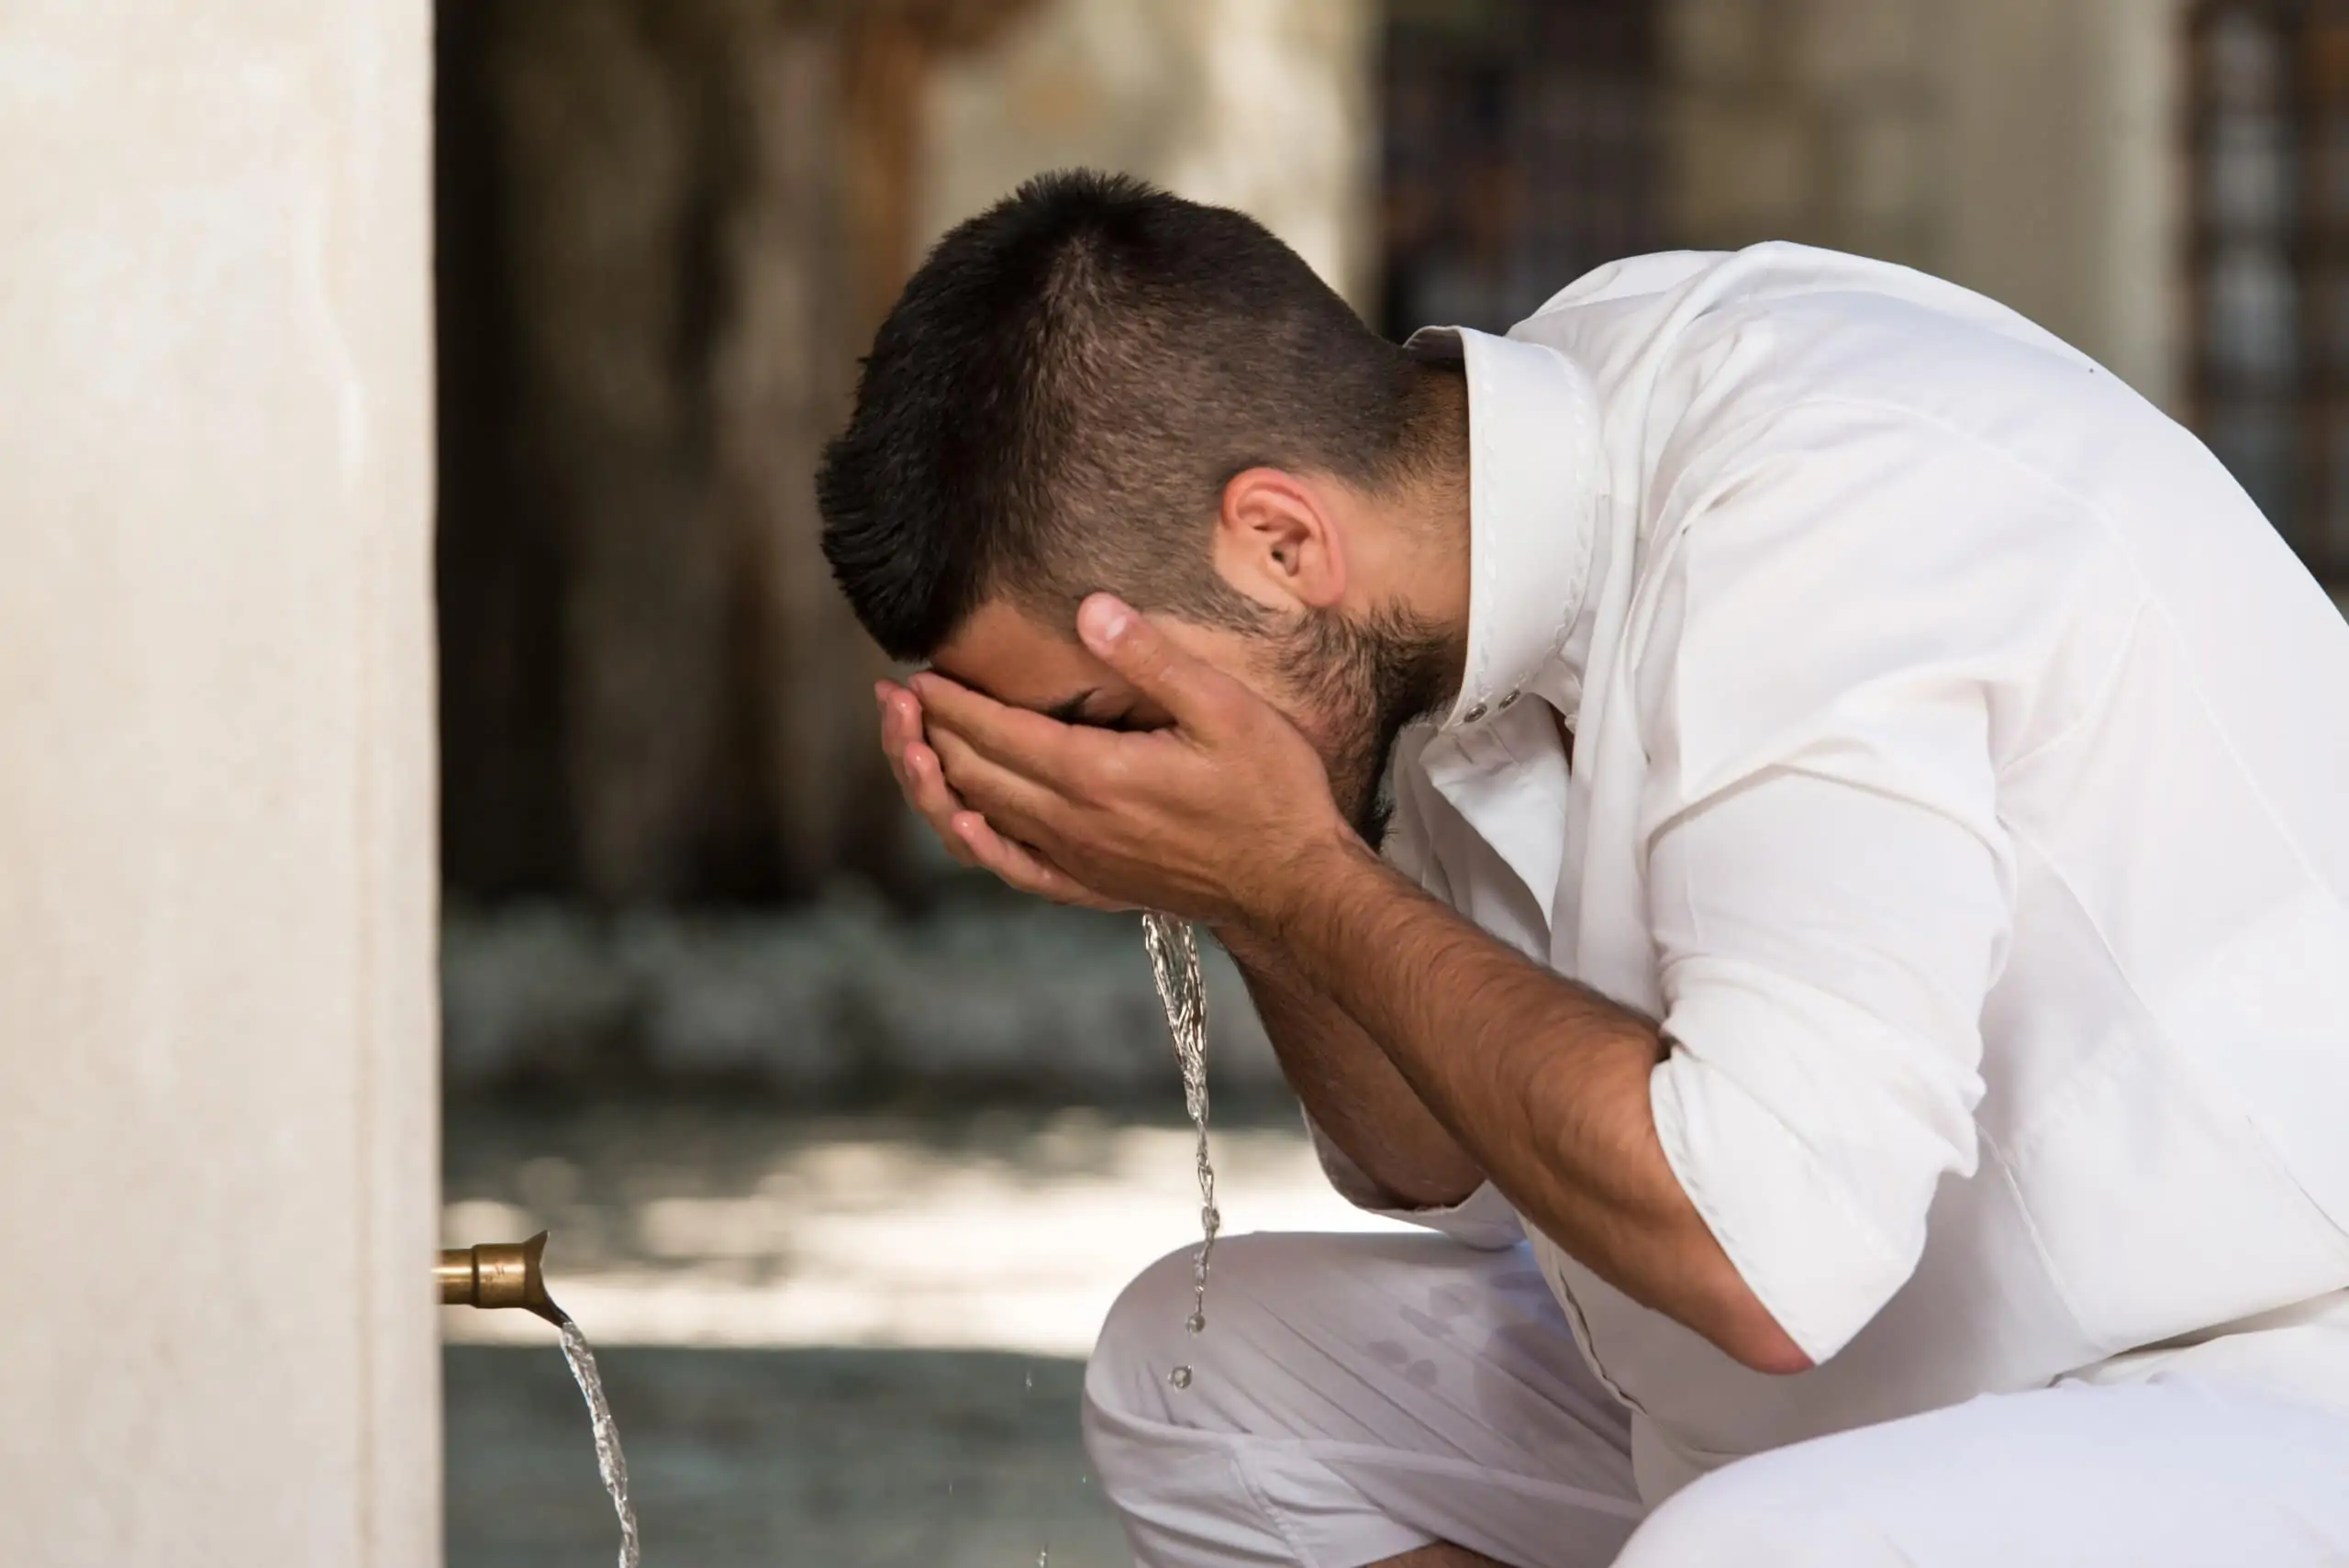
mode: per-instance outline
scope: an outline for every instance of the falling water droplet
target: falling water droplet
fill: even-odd
[[[1171,1385],[1177,1389],[1187,1389],[1191,1385],[1193,1374],[1191,1366],[1186,1365],[1176,1365],[1169,1373],[1168,1380]]]
[[[1040,1550],[1037,1561],[1037,1568],[1047,1568],[1048,1562],[1049,1548]]]
[[[1197,1335],[1203,1331],[1206,1325],[1206,1319],[1203,1313],[1195,1312],[1186,1319],[1186,1328],[1190,1334]]]
[[[1027,1390],[1032,1391],[1034,1385],[1033,1370],[1031,1366],[1024,1372],[1024,1385]]]

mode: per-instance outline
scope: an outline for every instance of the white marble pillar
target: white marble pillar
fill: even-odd
[[[429,603],[429,0],[11,0],[0,8],[0,1562],[13,1568],[423,1567],[439,1562],[439,1373],[428,1270],[435,1242],[434,858]]]

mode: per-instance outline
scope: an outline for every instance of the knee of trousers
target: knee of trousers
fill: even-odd
[[[1192,1336],[1186,1325],[1194,1309],[1194,1246],[1170,1253],[1147,1268],[1126,1287],[1108,1312],[1086,1369],[1083,1415],[1085,1444],[1103,1497],[1121,1516],[1139,1562],[1159,1567],[1197,1561],[1203,1541],[1221,1541],[1218,1560],[1252,1564],[1293,1561],[1245,1488],[1228,1445],[1251,1429],[1244,1375],[1233,1376],[1235,1309],[1265,1253],[1277,1253],[1285,1238],[1244,1236],[1220,1240],[1214,1252],[1205,1332]],[[1191,1388],[1174,1389],[1167,1376],[1177,1364],[1194,1367]]]
[[[1145,1376],[1149,1366],[1163,1368],[1170,1358],[1179,1361],[1186,1348],[1176,1341],[1190,1339],[1184,1325],[1193,1310],[1195,1247],[1186,1247],[1163,1256],[1132,1279],[1119,1294],[1104,1320],[1087,1366],[1087,1393],[1105,1384],[1115,1404],[1129,1405],[1138,1377]],[[1219,1276],[1240,1238],[1219,1249],[1214,1258]]]
[[[1381,1337],[1381,1326],[1396,1316],[1398,1294],[1427,1293],[1430,1280],[1482,1289],[1490,1254],[1472,1252],[1441,1238],[1421,1234],[1273,1233],[1235,1235],[1216,1243],[1206,1300],[1204,1331],[1194,1336],[1186,1328],[1193,1310],[1196,1248],[1186,1246],[1150,1265],[1125,1288],[1105,1318],[1086,1373],[1086,1406],[1133,1420],[1235,1436],[1315,1437],[1323,1402],[1313,1390],[1310,1368],[1346,1345]],[[1179,1364],[1195,1369],[1188,1389],[1171,1388],[1167,1374]]]
[[[1230,1330],[1262,1307],[1257,1305],[1281,1277],[1296,1273],[1297,1254],[1311,1249],[1318,1238],[1252,1233],[1219,1240],[1215,1249],[1206,1309],[1208,1329],[1195,1336],[1186,1326],[1195,1309],[1195,1245],[1178,1249],[1152,1263],[1129,1284],[1108,1313],[1087,1367],[1086,1403],[1141,1420],[1224,1430],[1243,1429],[1229,1412],[1230,1384],[1211,1377],[1244,1349],[1244,1336]],[[1186,1399],[1168,1384],[1168,1373],[1177,1365],[1192,1366],[1200,1394],[1214,1388],[1226,1397]],[[1203,1407],[1224,1414],[1202,1419]]]
[[[1301,1472],[1275,1457],[1296,1438],[1316,1436],[1319,1405],[1300,1394],[1297,1348],[1341,1329],[1376,1283],[1364,1284],[1362,1249],[1381,1244],[1376,1237],[1260,1234],[1224,1239],[1215,1248],[1202,1333],[1191,1335],[1195,1249],[1186,1247],[1148,1267],[1123,1292],[1107,1317],[1086,1372],[1083,1418],[1085,1444],[1101,1496],[1119,1515],[1139,1563],[1150,1568],[1266,1568],[1315,1560],[1293,1537],[1294,1520],[1305,1517],[1355,1561],[1383,1560],[1423,1542],[1423,1538],[1388,1520],[1343,1482],[1309,1463]],[[1173,1387],[1167,1374],[1182,1364],[1194,1369],[1188,1387]]]
[[[1688,1485],[1660,1506],[1640,1527],[1617,1560],[1616,1568],[1701,1568],[1730,1562],[1804,1564],[1806,1568],[1902,1568],[1911,1562],[1879,1520],[1820,1471],[1802,1447],[1742,1460]]]

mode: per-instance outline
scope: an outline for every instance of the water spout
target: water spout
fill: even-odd
[[[470,1248],[442,1251],[435,1273],[442,1303],[486,1309],[518,1308],[532,1312],[561,1329],[571,1320],[551,1299],[545,1287],[541,1261],[549,1235],[543,1231],[521,1243],[482,1243]]]
[[[540,1266],[549,1234],[543,1231],[521,1243],[488,1243],[441,1251],[435,1271],[441,1304],[528,1310],[555,1325],[561,1332],[563,1355],[588,1408],[599,1475],[613,1505],[622,1534],[617,1568],[640,1568],[639,1528],[629,1496],[626,1462],[596,1359],[578,1326],[548,1296]]]

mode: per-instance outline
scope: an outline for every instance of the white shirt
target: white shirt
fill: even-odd
[[[2348,1383],[2349,1240],[2349,626],[2202,445],[2085,357],[1996,304],[1907,269],[1773,244],[1737,253],[1635,258],[1582,278],[1507,337],[1422,332],[1418,351],[1464,356],[1472,419],[1472,604],[1466,674],[1455,707],[1398,746],[1393,861],[1497,939],[1661,1021],[1672,1050],[1652,1076],[1652,1110],[1670,1164],[1741,1274],[1817,1368],[1792,1378],[1753,1373],[1678,1323],[1634,1303],[1535,1232],[1530,1239],[1596,1371],[1633,1408],[1643,1492],[1664,1491],[1715,1462],[1818,1434],[2072,1375],[2133,1375],[2159,1356],[2124,1354],[2280,1310],[2265,1373]],[[1455,1211],[1416,1217],[1475,1241],[1514,1240],[1514,1219],[1489,1188]],[[1575,731],[1572,772],[1551,710]]]

